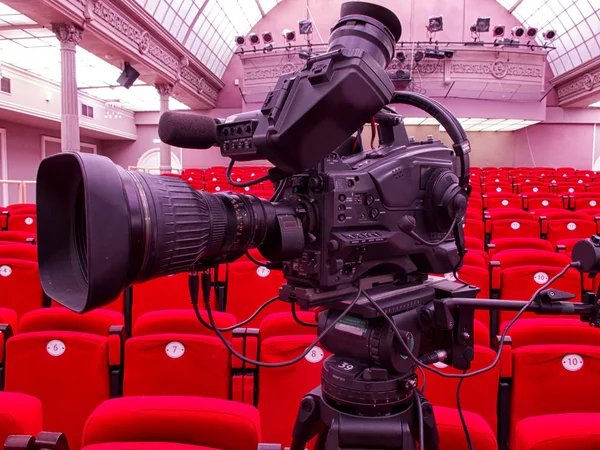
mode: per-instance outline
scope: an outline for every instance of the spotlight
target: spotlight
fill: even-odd
[[[406,59],[406,53],[405,55],[404,51],[400,51],[396,53],[396,59],[400,62],[404,62]]]
[[[545,41],[552,41],[556,39],[557,37],[557,32],[554,30],[548,30],[543,32],[543,37]]]
[[[138,71],[131,66],[129,62],[124,62],[124,69],[117,81],[118,84],[128,89],[131,87],[140,75]]]
[[[240,47],[244,45],[245,43],[245,37],[243,36],[236,36],[235,39],[236,44]]]
[[[287,42],[288,43],[296,40],[296,35],[295,31],[288,29],[284,29],[282,32],[285,42]]]
[[[261,36],[264,44],[272,44],[273,42],[273,36],[271,32],[263,32]]]
[[[436,59],[443,59],[446,57],[445,52],[438,49],[437,48],[433,49],[429,48],[425,50],[425,58]]]
[[[248,35],[248,39],[251,45],[254,46],[258,45],[260,42],[259,36],[255,33],[251,33]]]
[[[490,27],[491,19],[488,17],[478,17],[476,23],[476,32],[481,33],[488,32],[490,31]]]
[[[498,25],[493,28],[493,37],[496,38],[500,38],[504,37],[506,28],[505,27],[504,25]]]
[[[532,27],[531,27],[527,29],[527,37],[529,37],[531,39],[535,38],[538,32],[538,28]]]
[[[444,53],[445,57],[448,58],[452,58],[454,55],[454,51],[450,50],[446,50]]]
[[[273,50],[273,44],[268,44],[264,47],[264,51],[265,51],[269,52]]]
[[[425,55],[425,54],[423,51],[419,50],[414,53],[414,61],[418,63],[424,59]]]
[[[307,35],[312,34],[313,30],[313,24],[312,20],[300,20],[299,22],[298,20],[299,30],[299,34],[303,35]]]
[[[433,33],[439,32],[443,31],[443,15],[438,15],[440,16],[430,16],[429,19],[429,23],[427,27],[428,32]]]
[[[511,33],[514,37],[518,38],[523,37],[525,33],[525,29],[523,27],[519,26],[515,26],[514,28],[513,26]]]

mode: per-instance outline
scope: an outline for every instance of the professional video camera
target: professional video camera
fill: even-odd
[[[322,385],[305,397],[297,420],[292,449],[300,449],[325,424],[319,448],[413,448],[415,438],[426,448],[438,447],[433,409],[417,388],[416,368],[440,361],[466,371],[473,357],[473,314],[474,308],[530,310],[577,313],[592,321],[597,311],[593,304],[574,308],[535,300],[564,298],[553,291],[528,302],[474,301],[477,288],[448,282],[427,281],[428,273],[456,272],[464,255],[462,227],[469,193],[469,142],[459,122],[440,104],[417,93],[395,92],[386,72],[402,29],[396,15],[379,5],[353,1],[342,5],[341,18],[332,30],[327,53],[311,57],[299,72],[282,75],[260,110],[234,116],[222,121],[187,113],[169,113],[162,116],[159,131],[162,141],[181,147],[204,148],[219,144],[222,154],[237,162],[266,159],[275,165],[267,177],[277,185],[271,202],[247,194],[198,192],[182,180],[123,170],[104,157],[77,153],[65,153],[49,157],[40,164],[37,183],[39,263],[42,285],[47,295],[80,314],[111,302],[130,284],[189,270],[197,284],[197,272],[203,272],[203,296],[212,328],[232,352],[238,356],[215,325],[210,308],[210,269],[235,260],[252,248],[258,248],[270,265],[282,269],[286,281],[279,298],[304,308],[320,307],[317,342],[334,355],[324,361]],[[449,149],[439,141],[416,142],[409,139],[400,116],[388,104],[401,103],[424,109],[441,123],[455,144]],[[361,151],[353,134],[371,120],[376,123],[381,147],[371,151]],[[191,282],[191,298],[198,317],[198,285]],[[283,365],[254,362],[257,366],[275,367]]]

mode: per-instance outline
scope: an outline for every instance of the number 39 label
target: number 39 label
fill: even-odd
[[[578,371],[582,368],[584,363],[583,359],[580,355],[574,354],[570,354],[563,357],[562,362],[563,367],[568,371],[573,372]]]
[[[320,347],[316,346],[315,345],[305,357],[305,359],[309,362],[314,364],[319,362],[323,359],[324,355],[323,351]]]

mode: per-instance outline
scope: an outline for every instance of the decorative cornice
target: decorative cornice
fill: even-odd
[[[62,47],[70,48],[71,49],[75,49],[76,46],[83,37],[83,29],[77,25],[72,23],[52,23],[52,30],[55,34],[57,38],[60,42]]]
[[[569,83],[566,83],[558,87],[557,91],[558,93],[559,101],[564,101],[576,96],[583,95],[592,91],[596,88],[600,86],[600,69],[599,69],[591,73],[585,73]]]
[[[160,97],[170,97],[172,94],[174,86],[172,84],[166,83],[156,83],[155,87]]]

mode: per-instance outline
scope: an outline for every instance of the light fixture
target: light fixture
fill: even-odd
[[[513,26],[511,33],[513,37],[519,38],[523,37],[525,34],[525,29],[521,26],[515,26],[514,28]]]
[[[404,62],[406,59],[406,55],[404,51],[398,51],[396,54],[396,59],[400,62]]]
[[[443,15],[438,15],[440,16],[430,16],[428,22],[427,31],[430,33],[434,33],[443,31]]]
[[[476,32],[480,33],[489,32],[490,30],[491,19],[488,17],[481,17],[477,18],[475,26],[476,26]]]
[[[556,39],[557,37],[557,32],[554,30],[548,30],[543,32],[543,39],[546,41],[552,41]]]
[[[299,20],[298,22],[299,30],[299,34],[304,35],[308,35],[312,34],[313,30],[313,24],[312,20]]]
[[[261,36],[262,36],[262,40],[264,44],[272,44],[273,42],[273,36],[271,32],[263,32]]]
[[[535,38],[538,32],[538,28],[533,27],[529,27],[527,30],[527,37],[529,37],[531,39]]]
[[[246,38],[243,36],[236,36],[235,39],[236,44],[240,47],[244,45],[245,43]]]
[[[284,29],[282,32],[285,42],[289,43],[295,41],[296,39],[296,35],[295,31],[288,29]]]
[[[124,67],[123,71],[119,77],[117,81],[118,84],[128,89],[133,85],[140,75],[140,73],[134,68],[133,68],[129,62],[124,62]]]
[[[425,54],[423,51],[419,50],[414,53],[414,61],[418,63],[424,59],[425,55]]]
[[[498,25],[493,28],[493,37],[496,38],[500,38],[504,37],[506,28],[504,25]]]
[[[249,33],[247,37],[251,45],[254,46],[258,45],[260,42],[259,36],[255,33]]]

